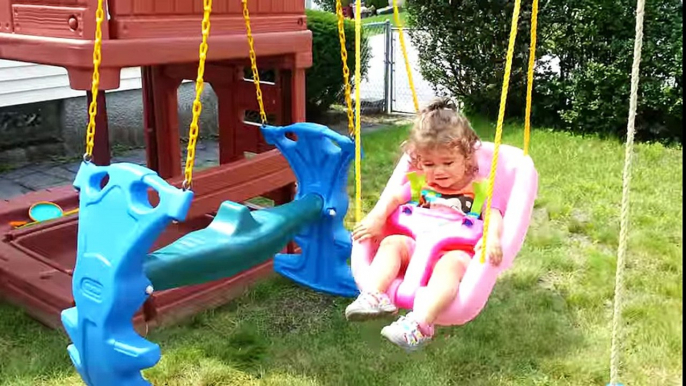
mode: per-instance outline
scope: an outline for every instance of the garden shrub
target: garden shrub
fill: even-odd
[[[534,88],[533,123],[584,133],[620,136],[626,131],[635,30],[635,0],[602,0],[584,1],[550,0],[540,10],[538,28],[537,71]],[[408,24],[423,26],[410,32],[412,42],[419,48],[421,72],[427,80],[461,100],[468,110],[494,118],[498,113],[513,4],[499,0],[438,2],[430,0],[414,0],[407,3]],[[638,113],[636,121],[637,140],[682,141],[683,103],[683,71],[682,2],[675,0],[655,0],[646,4]],[[521,118],[524,112],[531,9],[531,4],[524,2],[522,6],[515,49],[506,115],[510,118]]]
[[[492,118],[497,116],[505,66],[505,58],[508,42],[513,2],[465,0],[452,2],[427,0],[413,0],[406,3],[407,24],[419,27],[408,30],[412,43],[417,48],[421,73],[426,80],[462,102],[467,111]],[[528,61],[527,23],[520,23],[513,64],[513,70],[508,101],[508,115],[523,108],[526,85],[521,72]],[[522,20],[527,17],[523,13]]]
[[[554,26],[543,46],[543,54],[560,58],[560,74],[552,79],[560,86],[549,88],[549,96],[558,103],[557,109],[561,121],[560,126],[575,131],[623,137],[626,131],[629,106],[631,71],[635,39],[635,2],[628,0],[605,0],[574,2],[552,0],[543,22]],[[657,0],[646,3],[637,117],[636,122],[636,139],[648,141],[682,142],[683,102],[683,70],[682,3],[675,0]]]
[[[323,10],[331,12],[335,12],[336,0],[314,0],[315,3]],[[369,7],[374,6],[376,10],[388,7],[389,3],[388,0],[364,0],[364,6]],[[353,2],[350,0],[342,0],[341,2],[343,7],[347,6]]]
[[[330,12],[335,12],[336,2],[336,0],[314,0],[314,3],[322,9],[322,10]],[[351,0],[341,0],[342,6],[344,7],[350,4],[351,4]]]
[[[364,4],[365,4],[366,7],[370,7],[374,6],[376,10],[380,9],[385,8],[389,6],[389,1],[387,0],[365,0]]]
[[[308,117],[315,117],[328,110],[332,104],[339,100],[344,88],[343,70],[337,20],[336,15],[325,11],[307,10],[308,26],[313,36],[313,65],[307,72],[307,100],[306,104]],[[354,82],[355,56],[355,27],[353,22],[346,20],[345,25],[346,47],[348,55],[347,63],[350,70],[350,83]],[[362,42],[362,54],[361,67],[362,77],[366,75],[370,56],[366,37],[363,33]]]

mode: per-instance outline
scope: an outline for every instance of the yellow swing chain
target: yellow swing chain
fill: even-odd
[[[95,132],[96,128],[97,100],[99,89],[100,78],[99,69],[102,58],[101,48],[102,44],[102,23],[105,17],[104,8],[104,0],[98,0],[96,15],[96,21],[95,40],[93,54],[93,62],[94,68],[92,76],[92,85],[91,90],[92,96],[92,100],[89,106],[89,122],[87,127],[86,140],[86,150],[84,156],[84,161],[89,162],[92,160],[93,153]]]
[[[361,56],[362,24],[362,9],[359,0],[355,7],[355,112],[353,112],[350,81],[350,70],[348,67],[348,51],[345,46],[345,18],[343,15],[343,6],[340,0],[336,0],[336,15],[338,18],[338,35],[341,45],[341,60],[343,63],[343,83],[345,86],[345,99],[348,115],[348,131],[355,142],[355,222],[360,222],[362,219],[362,145],[360,135],[360,99],[361,67],[362,60]],[[358,117],[357,121],[354,116]]]
[[[254,48],[254,40],[252,34],[250,16],[248,6],[248,0],[242,0],[243,10],[243,14],[246,26],[246,30],[249,47],[249,53],[253,77],[253,81],[256,87],[256,94],[259,106],[261,123],[263,126],[267,125],[267,116],[265,111],[262,92],[261,91],[259,74],[256,59],[256,54]]]
[[[485,263],[487,248],[488,228],[490,224],[490,217],[495,178],[495,173],[498,161],[500,145],[502,140],[502,133],[514,51],[517,33],[517,28],[521,4],[521,0],[516,0],[512,20],[510,36],[507,54],[506,67],[501,96],[500,108],[494,142],[495,148],[490,172],[486,207],[484,217],[484,224],[483,247],[481,251],[481,262]],[[537,25],[538,0],[533,0],[530,56],[529,61],[526,118],[524,152],[528,154],[530,138],[530,121],[534,66],[535,62],[536,33]],[[411,68],[405,45],[403,29],[397,5],[397,0],[393,0],[395,22],[399,30],[399,38],[404,58],[410,86],[416,111],[420,111],[413,80]]]
[[[529,155],[531,122],[532,97],[534,78],[534,73],[536,54],[537,28],[538,0],[533,0],[531,20],[531,37],[528,74],[526,107],[525,120],[524,141],[523,150],[525,155]]]
[[[342,4],[341,0],[336,0],[336,12],[338,19],[338,28],[341,51],[341,56],[343,68],[343,74],[345,90],[345,98],[347,109],[349,136],[353,137],[355,133],[354,112],[353,112],[351,92],[351,86],[349,81],[350,71],[347,63],[348,57],[346,45],[345,24],[345,19],[343,12]]]
[[[341,54],[344,66],[344,75],[346,86],[346,99],[348,107],[349,129],[356,142],[356,158],[355,162],[356,176],[356,221],[359,222],[361,218],[361,178],[360,176],[361,162],[360,135],[359,137],[360,124],[358,119],[356,128],[353,132],[353,123],[354,119],[352,111],[350,96],[349,74],[349,70],[347,66],[347,52],[345,46],[344,22],[342,20],[342,7],[339,0],[337,0],[337,11],[339,14],[339,37],[341,40]],[[256,94],[259,106],[262,125],[267,125],[267,117],[265,111],[260,84],[260,80],[256,60],[256,55],[254,47],[254,40],[252,34],[249,10],[248,5],[248,0],[242,0],[243,8],[243,15],[245,20],[247,37],[249,46],[251,65],[253,76],[253,80],[256,87]],[[357,26],[356,35],[356,84],[358,117],[359,115],[359,88],[360,69],[360,35],[359,26]]]
[[[196,96],[193,106],[193,118],[190,126],[186,165],[185,168],[185,179],[183,183],[183,189],[190,189],[192,182],[192,174],[195,156],[195,151],[199,129],[198,126],[199,117],[202,109],[202,105],[200,100],[204,84],[203,77],[208,48],[207,42],[210,30],[210,18],[212,7],[212,0],[204,0],[204,12],[202,24],[202,41],[200,48],[198,75],[196,82]],[[104,8],[104,0],[98,0],[98,4],[96,12],[96,26],[93,59],[94,68],[92,78],[92,100],[89,107],[89,120],[86,137],[86,151],[84,155],[84,160],[88,162],[92,159],[94,144],[95,128],[96,130],[97,101],[100,79],[99,68],[102,61],[102,23],[105,17]]]
[[[361,13],[361,2],[356,0],[355,21],[355,53],[356,57],[355,74],[355,103],[356,101],[355,113],[356,114],[354,139],[355,143],[355,189],[356,193],[355,198],[355,219],[358,224],[362,219],[362,193],[361,170],[361,98],[360,94],[361,90]]]
[[[506,105],[514,51],[517,33],[517,29],[521,3],[521,0],[515,0],[514,10],[513,12],[509,42],[507,54],[506,65],[500,103],[500,107],[496,130],[496,134],[494,142],[495,146],[489,178],[487,201],[484,218],[484,229],[480,259],[482,264],[486,262],[487,243],[490,221],[492,199],[494,188],[496,170],[497,166],[502,135],[503,124],[505,115]]]
[[[196,147],[199,130],[198,122],[202,109],[201,97],[204,86],[204,77],[205,63],[207,58],[208,44],[207,43],[211,25],[210,21],[210,17],[212,10],[212,0],[204,0],[203,6],[202,35],[202,42],[199,48],[199,60],[198,73],[196,81],[196,95],[193,104],[193,115],[189,131],[189,140],[187,148],[187,155],[185,167],[185,178],[182,186],[184,190],[190,190],[192,185],[192,181]]]
[[[397,4],[397,0],[393,0],[394,15],[394,19],[397,27],[399,31],[399,39],[403,55],[407,73],[409,85],[412,94],[415,111],[419,114],[419,106],[418,99],[415,87],[408,55],[405,42],[403,29],[402,22],[399,15],[399,10]]]

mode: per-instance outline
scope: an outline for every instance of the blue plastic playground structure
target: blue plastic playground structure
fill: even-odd
[[[281,274],[312,289],[336,295],[353,297],[358,293],[347,261],[351,251],[350,237],[342,223],[348,208],[346,188],[348,168],[354,156],[354,144],[350,138],[338,134],[321,125],[301,123],[285,127],[263,127],[265,138],[279,149],[289,162],[298,180],[297,198],[291,203],[275,208],[252,212],[242,205],[228,201],[223,204],[213,222],[205,229],[186,235],[173,244],[147,256],[148,250],[171,221],[184,221],[194,194],[170,185],[154,172],[141,166],[125,163],[102,167],[83,162],[73,185],[80,190],[80,203],[77,257],[73,278],[73,293],[76,306],[62,312],[62,321],[72,343],[68,348],[69,355],[85,383],[90,386],[141,386],[149,385],[140,372],[155,365],[161,357],[160,347],[137,334],[133,328],[132,317],[155,289],[171,288],[230,276],[270,258],[294,238],[302,250],[302,255],[276,255],[274,268]],[[148,188],[156,190],[161,198],[155,208],[148,201]],[[103,188],[101,183],[107,175],[110,179]],[[287,138],[292,133],[297,139]]]
[[[324,200],[324,212],[320,221],[311,223],[294,239],[303,251],[300,255],[276,254],[274,261],[275,270],[282,275],[296,282],[318,291],[335,295],[351,297],[359,293],[347,261],[351,255],[352,245],[350,236],[343,224],[348,208],[348,194],[346,190],[349,165],[354,158],[355,144],[350,138],[338,134],[321,125],[311,124],[301,124],[288,127],[263,127],[263,134],[268,143],[277,147],[287,159],[296,176],[298,187],[295,200],[300,200],[312,193],[319,194]],[[297,135],[297,142],[287,138],[288,132]]]

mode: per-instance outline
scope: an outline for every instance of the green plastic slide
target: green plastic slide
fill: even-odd
[[[216,216],[210,225],[206,228],[187,234],[175,242],[148,255],[144,264],[145,273],[156,291],[203,283],[230,277],[267,261],[286,246],[303,227],[321,218],[324,202],[320,195],[310,194],[292,202],[281,206],[252,212],[245,206],[229,201],[222,203]]]

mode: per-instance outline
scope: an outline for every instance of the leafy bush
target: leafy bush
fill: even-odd
[[[407,31],[419,54],[420,69],[424,78],[436,86],[438,92],[444,91],[462,101],[466,110],[491,117],[497,116],[505,66],[505,54],[507,49],[513,2],[465,0],[452,2],[428,0],[413,0],[406,3],[407,24],[422,27]],[[513,111],[522,110],[524,105],[522,96],[525,95],[525,78],[521,73],[527,62],[528,43],[526,23],[520,23],[513,65],[513,71],[508,102],[508,116]]]
[[[635,0],[605,0],[583,1],[549,0],[540,9],[538,28],[537,72],[534,86],[533,117],[535,123],[586,133],[621,136],[625,132],[628,115],[631,70],[635,31]],[[493,117],[498,113],[513,2],[465,0],[450,3],[427,0],[414,0],[407,3],[409,24],[422,26],[421,30],[410,31],[410,35],[420,54],[421,70],[426,79],[462,100],[468,110]],[[637,138],[643,140],[682,141],[683,73],[682,3],[675,0],[656,0],[646,4],[639,102],[637,120]],[[522,6],[515,49],[507,108],[507,117],[523,117],[530,28],[531,4],[524,2]]]
[[[590,2],[569,2],[561,0],[551,0],[544,22],[555,27],[543,47],[543,54],[560,58],[560,73],[550,80],[559,86],[548,89],[550,98],[557,101],[561,126],[571,130],[621,136],[625,135],[629,105],[631,72],[635,34],[635,2],[628,0],[606,0]],[[636,120],[637,140],[682,141],[683,103],[683,72],[682,3],[674,0],[657,0],[646,3],[639,91],[639,102]]]
[[[330,12],[335,12],[336,2],[336,0],[314,0],[314,3],[318,5],[322,10]],[[344,7],[350,4],[352,0],[341,0],[342,6]]]
[[[336,0],[314,0],[315,3],[323,10],[331,12],[335,12]],[[384,8],[389,5],[388,0],[364,0],[364,6],[369,7],[373,6],[377,9]],[[352,0],[341,0],[342,6],[344,7],[352,3]]]
[[[389,3],[388,0],[366,0],[364,3],[366,7],[370,7],[374,6],[377,10],[379,9],[388,7]]]
[[[333,103],[339,100],[344,88],[343,70],[337,18],[335,14],[323,11],[307,10],[308,28],[312,31],[313,39],[313,65],[307,72],[307,112],[309,117],[314,117],[328,110]],[[346,47],[348,55],[347,63],[350,70],[350,81],[354,82],[355,54],[355,27],[353,22],[346,20],[345,25]],[[366,75],[370,56],[367,37],[363,34],[361,43],[362,47],[361,72],[363,77]]]

